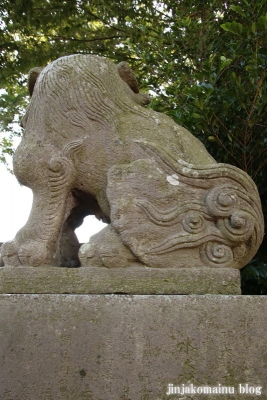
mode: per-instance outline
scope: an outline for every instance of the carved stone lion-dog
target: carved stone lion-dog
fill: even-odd
[[[152,268],[177,267],[226,267],[241,268],[255,255],[263,236],[263,219],[259,197],[255,184],[244,172],[230,165],[216,163],[199,140],[167,116],[144,107],[149,101],[148,96],[140,93],[134,75],[125,62],[117,66],[102,57],[78,54],[59,58],[43,69],[33,69],[30,74],[29,87],[32,98],[22,122],[25,131],[21,142],[14,156],[14,172],[20,183],[32,189],[34,195],[32,209],[27,223],[17,234],[14,240],[5,243],[2,248],[2,258],[6,266],[41,266],[50,265],[68,267],[89,266],[126,267],[135,261]],[[109,224],[101,232],[91,238],[90,242],[80,247],[74,231],[82,223],[84,216],[93,214]]]

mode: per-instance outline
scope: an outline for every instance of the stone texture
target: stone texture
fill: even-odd
[[[10,267],[0,268],[0,293],[41,293],[58,294],[63,293],[100,294],[115,293],[140,294],[241,294],[240,281],[240,271],[233,269],[188,268],[180,269],[169,268],[159,269],[145,268],[139,265],[126,268],[99,268],[95,267],[89,268],[62,268],[48,267],[44,268],[28,267]]]
[[[1,362],[0,387],[0,400],[142,400],[193,399],[226,400],[267,399],[266,372],[267,366],[267,321],[264,317],[267,312],[267,297],[261,296],[136,296],[114,295],[0,295],[0,358]],[[246,383],[255,387],[263,387],[262,396],[236,395],[191,396],[165,395],[169,383],[176,385],[188,384],[216,386],[220,384],[237,388],[239,383]]]
[[[0,267],[3,267],[4,265],[1,253],[1,248],[3,243],[0,243]]]
[[[123,267],[134,260],[153,268],[175,267],[184,268],[190,259],[190,267],[241,268],[255,255],[263,236],[263,217],[257,188],[249,176],[233,166],[216,163],[199,140],[167,116],[144,107],[149,101],[148,95],[140,93],[137,82],[126,62],[117,66],[105,59],[97,56],[77,54],[57,59],[45,68],[35,68],[30,71],[29,88],[32,98],[22,122],[25,132],[14,157],[14,171],[20,183],[31,188],[33,192],[33,204],[29,220],[12,241],[3,244],[2,255],[5,266],[45,266],[49,265],[71,267],[92,265],[114,268],[120,261]],[[79,244],[74,231],[82,222],[84,217],[91,214],[110,223],[110,227],[91,240],[90,244],[82,247],[78,257]]]
[[[257,224],[261,217],[261,210],[258,201],[252,199],[254,192],[252,181],[248,181],[246,174],[233,167],[221,164],[198,167],[191,164],[187,164],[182,160],[177,161],[168,156],[164,149],[148,144],[144,144],[145,148],[152,149],[155,157],[159,152],[160,156],[155,160],[138,160],[126,165],[115,166],[109,170],[107,193],[111,209],[111,220],[113,226],[119,234],[125,245],[145,264],[151,267],[164,268],[165,264],[171,267],[180,267],[241,268],[248,263],[253,256],[258,236],[263,227]],[[251,208],[252,203],[256,208]]]

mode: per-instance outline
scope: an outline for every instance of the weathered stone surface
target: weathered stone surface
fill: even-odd
[[[3,267],[4,265],[1,253],[1,248],[3,243],[0,243],[0,267]]]
[[[267,312],[267,296],[154,296],[96,295],[0,295],[0,357],[1,361],[0,390],[0,400],[56,400],[155,400],[180,399],[238,400],[267,399],[266,372],[267,366],[267,320],[263,317]],[[235,395],[166,395],[169,383],[176,385],[215,386],[235,387]],[[252,387],[263,387],[261,396],[238,394],[238,385],[246,383]]]
[[[258,235],[255,230],[255,222],[260,219],[261,210],[251,196],[254,191],[252,181],[248,181],[245,172],[237,172],[236,168],[222,164],[199,167],[187,164],[182,160],[177,161],[168,156],[165,150],[156,148],[154,154],[161,153],[159,160],[137,160],[127,165],[114,166],[109,172],[107,193],[111,209],[111,220],[113,226],[119,234],[125,245],[129,247],[136,256],[148,266],[162,268],[166,265],[183,268],[189,266],[188,259],[190,257],[190,267],[231,268],[241,268],[250,261],[253,256]],[[257,205],[253,211],[251,204]],[[96,239],[92,238],[92,244]]]
[[[248,175],[233,166],[216,163],[199,140],[167,116],[142,107],[149,102],[148,95],[140,93],[135,77],[125,62],[117,66],[102,57],[78,54],[58,59],[43,69],[37,68],[30,71],[29,88],[32,98],[22,122],[25,129],[25,134],[14,156],[14,172],[20,182],[33,190],[33,206],[28,222],[17,234],[14,240],[3,244],[2,255],[5,266],[49,265],[69,267],[84,266],[91,260],[94,266],[116,267],[120,261],[123,267],[130,261],[134,260],[153,268],[177,267],[185,268],[189,257],[191,267],[241,268],[255,255],[263,236],[263,216],[256,186]],[[74,231],[88,214],[93,214],[112,225],[93,239],[90,244],[82,247],[78,258],[79,244]]]
[[[84,267],[72,269],[68,268],[60,268],[48,267],[44,268],[28,267],[12,267],[0,268],[0,293],[41,293],[58,294],[62,293],[77,294],[102,294],[115,293],[138,294],[241,294],[240,281],[240,272],[234,269],[186,268],[181,269],[169,268],[159,269],[145,268],[139,265],[134,266],[127,268],[110,268]]]

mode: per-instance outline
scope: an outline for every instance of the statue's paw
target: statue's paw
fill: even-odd
[[[134,261],[134,258],[132,257],[129,258],[125,251],[125,249],[117,248],[111,248],[108,246],[102,245],[99,250],[99,253],[101,261],[104,267],[111,268],[125,268],[130,265],[129,264],[130,261]]]
[[[91,237],[90,242],[81,246],[80,250],[78,255],[81,262],[81,267],[95,267],[118,268],[124,268],[130,265],[131,262],[137,261],[137,260],[129,249],[125,246],[116,232],[113,228],[109,225],[97,234]]]
[[[48,257],[49,253],[47,249],[46,243],[38,242],[30,242],[23,244],[19,245],[14,241],[10,241],[3,244],[1,250],[1,256],[4,266],[12,266],[16,267],[23,266],[34,266],[45,265],[49,264]]]
[[[49,255],[50,253],[47,247],[47,243],[45,242],[35,241],[31,241],[20,246],[18,252],[18,257],[20,261],[21,265],[26,266],[34,266],[34,267],[46,265],[51,265],[51,260],[50,262]]]
[[[114,248],[111,248],[107,245],[103,244],[99,246],[92,242],[82,245],[80,249],[78,254],[82,267],[95,267],[118,268],[124,268],[128,266],[130,261],[136,261],[130,253],[130,257],[126,256],[125,251],[123,253],[118,247]]]
[[[78,256],[82,267],[102,267],[103,265],[100,257],[99,256],[95,243],[90,242],[82,245],[79,250]]]
[[[18,256],[18,249],[14,241],[8,241],[3,244],[1,248],[1,261],[2,265],[7,266],[14,266],[16,267],[21,266],[21,263]]]

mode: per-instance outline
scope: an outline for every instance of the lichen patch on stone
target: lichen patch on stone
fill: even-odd
[[[179,184],[179,178],[177,174],[174,174],[170,176],[168,174],[167,179],[167,180],[171,185],[178,186]]]

